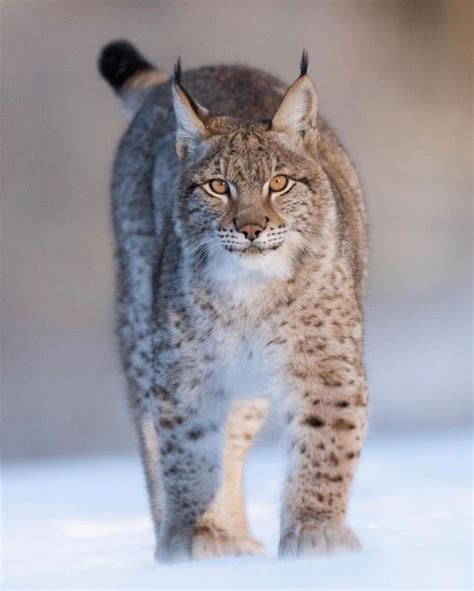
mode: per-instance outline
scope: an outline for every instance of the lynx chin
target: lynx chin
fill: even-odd
[[[121,358],[128,385],[128,397],[137,430],[156,535],[156,558],[165,561],[216,556],[259,554],[263,548],[250,531],[244,506],[242,479],[244,460],[265,418],[270,402],[282,413],[287,442],[288,466],[282,498],[279,551],[280,557],[314,555],[359,547],[358,539],[345,523],[349,490],[362,445],[366,421],[367,391],[363,365],[362,295],[366,263],[366,236],[364,202],[356,171],[337,139],[317,111],[317,94],[308,73],[308,57],[303,53],[299,78],[287,89],[278,78],[245,66],[211,66],[182,72],[178,61],[173,79],[154,67],[125,40],[106,45],[99,59],[99,69],[121,100],[131,122],[119,145],[113,169],[112,196],[117,262],[116,309]]]

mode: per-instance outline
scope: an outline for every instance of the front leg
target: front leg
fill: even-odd
[[[159,413],[156,422],[160,446],[160,477],[162,485],[164,510],[156,550],[156,556],[159,560],[168,561],[191,559],[193,555],[193,541],[199,533],[199,521],[208,509],[215,497],[221,480],[221,453],[223,426],[227,403],[220,394],[210,392],[195,398],[194,403],[182,404],[183,396],[173,395],[163,388],[158,388]]]
[[[294,556],[310,554],[322,554],[345,549],[356,549],[360,547],[358,539],[345,524],[345,520],[349,489],[364,435],[366,410],[366,385],[361,363],[346,355],[332,355],[315,359],[307,355],[300,362],[289,367],[290,381],[292,385],[292,408],[289,414],[289,432],[290,444],[289,473],[285,488],[281,523],[280,556]]]
[[[261,398],[234,402],[227,416],[225,439],[223,447],[222,476],[221,486],[213,503],[199,522],[200,529],[203,533],[207,530],[220,531],[219,536],[200,536],[193,545],[193,557],[204,558],[212,556],[235,555],[239,556],[248,555],[262,554],[264,550],[262,544],[252,537],[246,513],[244,493],[244,462],[267,414],[268,400]]]

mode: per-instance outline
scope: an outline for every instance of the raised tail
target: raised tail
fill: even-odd
[[[117,40],[106,45],[102,50],[98,60],[99,71],[104,78],[112,87],[120,99],[129,118],[132,119],[141,106],[150,89],[164,83],[169,77],[166,73],[159,71],[156,67],[146,60],[132,44],[125,40]]]

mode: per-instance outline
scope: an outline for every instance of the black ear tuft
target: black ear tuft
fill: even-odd
[[[139,71],[148,69],[153,67],[135,48],[132,44],[125,40],[118,40],[107,44],[103,49],[99,57],[98,64],[99,70],[102,75],[111,85],[118,92],[129,78]]]
[[[309,57],[307,52],[305,48],[303,50],[300,62],[300,77],[307,75],[308,66],[309,62]]]
[[[197,114],[200,108],[194,100],[183,86],[182,83],[182,70],[181,59],[179,56],[175,65],[174,72],[174,84],[179,87],[180,91],[185,95],[191,106]]]
[[[174,80],[175,84],[181,86],[182,72],[181,62],[181,58],[179,56],[178,59],[175,65],[174,72]]]

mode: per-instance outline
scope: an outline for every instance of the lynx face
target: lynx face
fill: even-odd
[[[215,275],[223,272],[256,271],[272,276],[288,275],[301,253],[316,247],[327,216],[328,185],[317,161],[316,148],[317,139],[315,106],[316,96],[311,82],[306,78],[288,92],[272,122],[245,123],[228,117],[214,117],[194,102],[179,86],[175,86],[175,110],[178,122],[177,149],[182,159],[181,175],[177,198],[179,231],[187,243]]]

